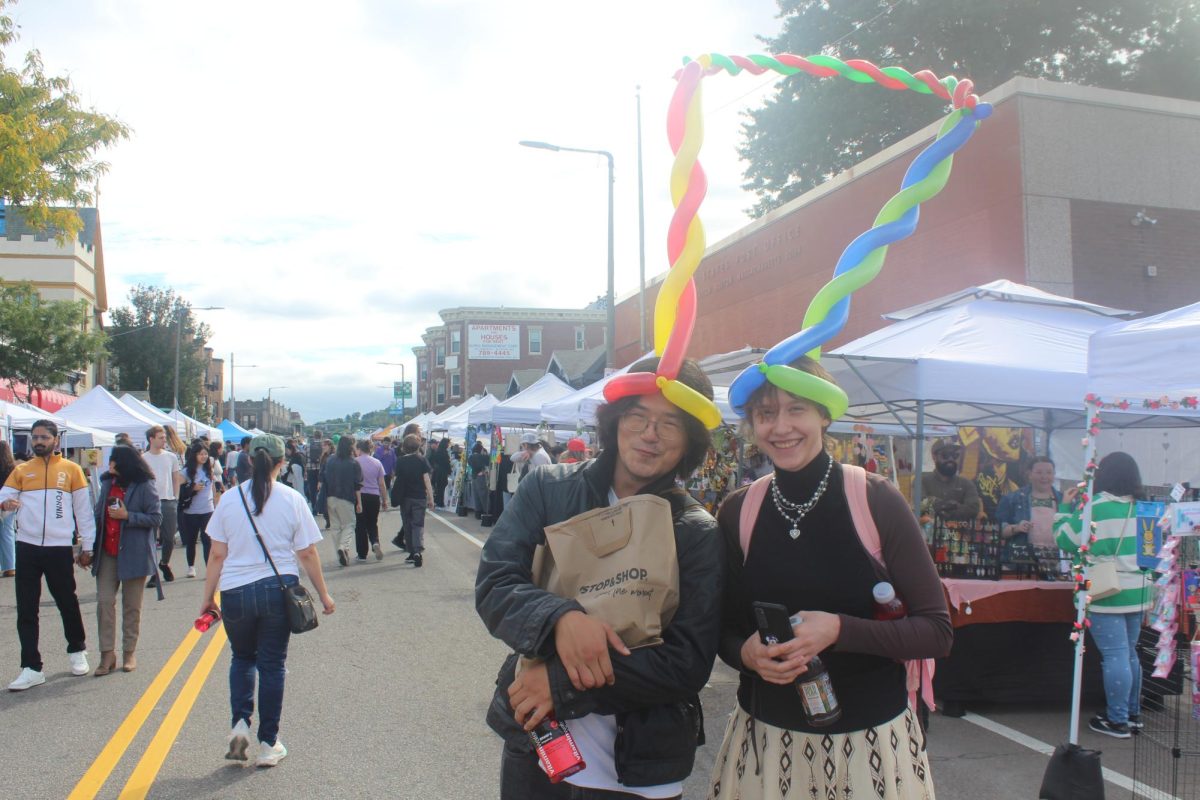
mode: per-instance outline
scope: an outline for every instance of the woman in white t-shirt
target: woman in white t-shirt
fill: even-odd
[[[268,434],[254,437],[243,457],[253,454],[252,478],[231,489],[217,506],[206,530],[212,540],[201,613],[219,609],[213,598],[218,587],[221,593],[221,612],[231,646],[230,688],[233,725],[226,759],[245,761],[250,744],[250,721],[254,708],[255,673],[259,674],[258,700],[259,714],[257,766],[276,766],[288,753],[277,735],[282,708],[287,648],[290,634],[280,583],[262,549],[266,547],[285,585],[298,584],[299,565],[303,565],[328,616],[334,612],[335,605],[327,590],[315,544],[322,538],[302,494],[276,481],[284,461],[284,442],[280,437]],[[255,526],[263,540],[262,546],[255,535]]]

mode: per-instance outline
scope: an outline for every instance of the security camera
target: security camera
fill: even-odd
[[[1131,221],[1134,226],[1141,226],[1143,223],[1152,226],[1157,224],[1157,219],[1150,217],[1146,214],[1145,209],[1138,210]]]

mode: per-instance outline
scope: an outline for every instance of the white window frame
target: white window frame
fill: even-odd
[[[527,347],[529,355],[541,355],[543,350],[542,327],[538,326],[529,326],[527,330]],[[536,335],[536,350],[535,347],[535,333]]]
[[[459,355],[461,352],[461,330],[455,329],[450,332],[450,344],[449,355]]]
[[[586,349],[586,330],[585,326],[575,326],[575,350],[580,351]]]
[[[435,367],[444,367],[446,355],[446,346],[444,342],[439,342],[435,344]]]
[[[458,372],[454,372],[450,374],[450,398],[457,398],[461,396],[461,374]]]
[[[435,380],[435,405],[439,406],[445,404],[446,400],[446,390],[445,381],[441,379]]]

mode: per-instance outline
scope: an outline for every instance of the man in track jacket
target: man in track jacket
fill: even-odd
[[[81,567],[89,567],[95,536],[95,525],[86,478],[81,467],[57,454],[58,428],[54,422],[40,419],[32,426],[31,441],[34,458],[16,467],[0,492],[0,512],[17,514],[16,570],[17,625],[21,648],[21,674],[7,687],[12,691],[21,691],[46,682],[39,650],[39,609],[43,576],[61,614],[72,674],[80,677],[90,672],[86,655],[86,640],[73,571],[73,545],[77,534],[83,547],[77,561]]]

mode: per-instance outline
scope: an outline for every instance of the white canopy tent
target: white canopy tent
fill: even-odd
[[[64,420],[56,415],[35,407],[22,404],[0,401],[0,424],[4,425],[7,434],[13,431],[29,431],[35,421],[46,419],[53,421],[59,426],[61,435],[61,446],[70,448],[79,447],[109,447],[115,444],[115,434]]]
[[[135,412],[148,417],[164,427],[172,426],[180,437],[186,439],[186,426],[148,402],[144,401],[129,393],[125,393],[118,398],[120,402]]]
[[[490,423],[505,426],[537,427],[543,420],[543,406],[571,394],[575,391],[571,386],[553,374],[547,373],[524,390],[506,400],[500,401],[489,407],[478,405],[471,409],[468,415],[468,421],[472,424]]]
[[[185,436],[185,441],[201,436],[207,436],[210,441],[224,441],[223,433],[219,428],[201,422],[185,414],[177,408],[167,414],[178,423],[183,425],[185,433],[181,431],[181,436]]]
[[[57,416],[68,422],[86,426],[113,433],[127,433],[135,443],[145,441],[145,432],[148,428],[161,423],[128,407],[101,386],[95,386],[77,400],[59,411]]]
[[[487,410],[498,404],[499,400],[490,394],[483,394],[475,397],[459,406],[451,413],[445,413],[439,416],[436,421],[430,424],[429,432],[440,431],[445,431],[447,436],[454,439],[466,437],[470,411],[479,408]]]

